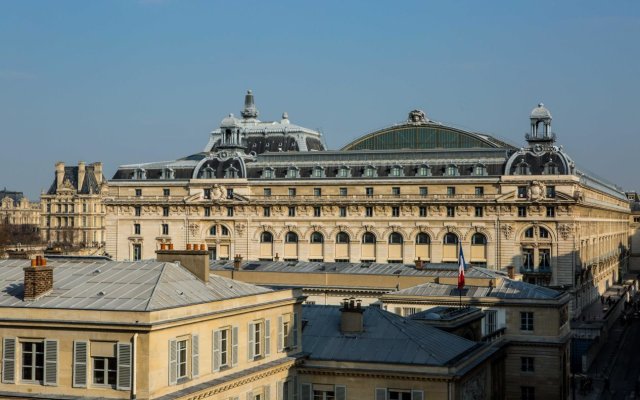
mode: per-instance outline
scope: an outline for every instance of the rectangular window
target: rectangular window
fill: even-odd
[[[420,196],[425,197],[428,195],[428,188],[426,187],[421,187],[420,186],[419,191]]]
[[[420,206],[419,209],[419,216],[422,217],[427,217],[427,207],[425,206]]]
[[[114,357],[92,357],[93,371],[93,383],[97,385],[109,385],[114,386],[116,385],[117,371],[117,359]]]
[[[546,207],[546,216],[549,217],[555,217],[555,207],[551,206],[547,206],[549,207]]]
[[[21,347],[22,351],[22,381],[36,383],[42,383],[44,375],[44,342],[23,342]]]
[[[535,387],[531,386],[521,386],[521,400],[535,400]]]
[[[475,196],[480,197],[484,195],[484,187],[475,187]]]
[[[401,195],[400,194],[400,187],[392,187],[392,195],[397,196]]]
[[[534,372],[534,357],[521,357],[521,371],[524,372]]]
[[[206,217],[210,217],[211,215],[211,208],[209,207],[205,207],[204,210],[204,216]]]
[[[483,207],[481,206],[476,206],[475,209],[475,217],[483,217]]]
[[[162,235],[169,235],[169,225],[167,224],[162,224]]]
[[[539,259],[539,268],[542,269],[547,269],[547,271],[550,267],[550,260],[551,258],[550,253],[550,249],[547,249],[541,248],[538,253]]]
[[[493,333],[497,328],[497,311],[495,310],[485,310],[484,325],[485,331],[485,335],[487,335]]]
[[[314,196],[316,197],[320,197],[322,194],[321,188],[314,188],[313,191]]]
[[[227,206],[227,216],[229,217],[233,217],[234,215],[234,210],[233,206],[229,206],[228,208]]]
[[[141,260],[141,244],[133,244],[132,249],[133,255],[133,259],[134,261],[138,261]]]
[[[134,212],[135,216],[141,216],[141,207],[139,206],[135,206],[134,208]]]
[[[296,188],[289,188],[288,191],[288,195],[291,197],[295,197],[296,195]]]
[[[342,196],[347,196],[348,192],[348,189],[346,187],[343,187],[339,188],[339,195]]]
[[[549,198],[555,198],[556,196],[555,186],[547,186],[546,189],[546,197]]]
[[[373,217],[373,207],[368,206],[368,207],[365,208],[365,213],[366,217]]]
[[[170,196],[170,189],[168,188],[164,188],[163,191],[163,195],[166,197]]]
[[[294,206],[290,206],[292,207],[288,207],[288,216],[291,217],[295,217],[296,215],[296,207]]]
[[[412,397],[411,390],[388,389],[387,394],[388,392],[387,400],[412,400]]]
[[[367,187],[365,188],[366,194],[366,196],[371,197],[374,195],[374,188],[372,187]]]
[[[136,190],[135,188],[135,196],[138,197],[142,196],[142,189],[137,188]]]
[[[263,331],[264,327],[262,322],[258,322],[253,324],[252,323],[253,329],[253,343],[252,341],[253,347],[253,355],[254,359],[263,356],[263,337],[264,333]]]
[[[272,194],[271,188],[265,188],[264,187],[263,192],[264,197],[270,197]]]
[[[188,371],[188,340],[178,340],[177,343],[177,378],[179,379],[187,377]]]
[[[393,207],[392,208],[392,216],[395,217],[399,217],[400,215],[400,208],[395,206]]]
[[[263,208],[263,216],[266,217],[270,217],[271,215],[270,210],[271,212],[270,207],[266,206],[264,207]]]
[[[219,354],[220,360],[220,367],[230,367],[231,364],[229,355],[230,341],[230,329],[223,329],[219,331],[219,337],[220,343],[219,341],[220,356]]]
[[[163,216],[167,217],[168,215],[169,217],[169,207],[166,206],[162,208],[163,210]]]
[[[134,223],[134,234],[136,235],[140,235],[141,233],[141,225],[136,223],[135,225]]]
[[[321,217],[321,207],[314,207],[314,217]]]
[[[525,186],[518,186],[517,191],[517,197],[520,198],[526,198],[527,196],[527,187]]]
[[[451,197],[456,195],[456,188],[454,187],[447,187],[447,195]]]
[[[519,328],[523,331],[533,331],[534,329],[534,313],[532,312],[522,312],[520,313],[521,319],[521,328]]]
[[[447,217],[455,217],[455,206],[447,206]]]
[[[211,189],[204,189],[203,194],[203,198],[206,199],[211,199]]]
[[[527,215],[527,210],[526,206],[519,206],[518,209],[518,217],[526,217]]]
[[[233,199],[234,193],[234,189],[232,188],[227,188],[227,194],[226,198],[229,199]]]
[[[339,210],[340,210],[339,213],[341,214],[339,214],[341,218],[347,217],[347,208],[345,207],[340,207]]]

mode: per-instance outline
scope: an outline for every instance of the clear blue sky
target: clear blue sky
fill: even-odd
[[[277,119],[286,110],[293,123],[322,130],[331,149],[367,132],[404,120],[409,109],[420,108],[432,119],[495,135],[522,144],[530,110],[542,100],[551,111],[559,141],[577,163],[628,189],[640,189],[637,162],[639,146],[640,1],[420,1],[414,2],[362,1],[249,1],[235,2],[151,0],[129,1],[0,1],[0,186],[23,191],[32,199],[52,183],[55,162],[104,161],[109,179],[119,164],[172,159],[203,150],[209,134],[229,112],[239,113],[245,89],[253,88],[262,120]]]

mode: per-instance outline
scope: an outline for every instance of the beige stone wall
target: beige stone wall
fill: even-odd
[[[39,204],[35,202],[30,202],[27,198],[23,198],[16,205],[11,198],[5,197],[0,203],[0,221],[15,225],[31,225],[38,226],[40,223],[40,208]]]

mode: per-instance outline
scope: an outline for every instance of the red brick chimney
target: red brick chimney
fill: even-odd
[[[31,266],[23,268],[24,272],[24,292],[23,301],[33,301],[51,292],[53,288],[53,268],[46,266],[46,259],[38,255],[36,258],[31,260]]]
[[[236,254],[234,258],[234,265],[233,263],[234,270],[239,271],[243,259],[241,255],[240,254]]]
[[[419,256],[415,263],[415,266],[416,270],[420,270],[420,271],[424,269],[423,261],[422,261],[420,257]]]

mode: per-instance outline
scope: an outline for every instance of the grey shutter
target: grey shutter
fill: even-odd
[[[386,388],[376,388],[375,391],[375,400],[386,400],[387,396],[387,392]]]
[[[271,386],[268,385],[264,386],[264,400],[270,400],[270,387]]]
[[[213,343],[212,342],[213,354],[213,371],[216,372],[220,370],[220,331],[216,330],[217,331],[213,331],[212,339]]]
[[[307,383],[303,383],[302,385],[301,383],[301,400],[312,400],[312,385]]]
[[[346,386],[342,385],[335,385],[335,400],[346,400]]]
[[[283,316],[279,316],[278,319],[278,334],[277,338],[278,352],[282,352],[285,346],[287,345],[284,345],[283,320]]]
[[[58,350],[58,340],[45,340],[44,343],[45,352],[44,357],[45,357],[44,370],[44,385],[57,386],[58,376],[57,366]]]
[[[117,390],[131,390],[132,360],[132,344],[119,342],[117,345]]]
[[[232,359],[232,366],[236,366],[238,362],[238,328],[239,327],[235,326],[232,329],[232,355],[231,353]]]
[[[270,325],[270,321],[271,320],[267,319],[264,324],[265,328],[264,337],[264,355],[265,357],[270,355],[271,349]]]
[[[412,400],[423,400],[424,397],[423,392],[424,391],[418,390],[412,390],[411,395]]]
[[[192,352],[191,357],[192,357],[191,362],[191,374],[192,378],[199,377],[199,335],[195,334],[192,334],[191,341],[191,348]]]
[[[299,332],[298,328],[299,320],[298,322],[299,317],[299,313],[295,312],[293,315],[293,333],[292,331],[293,337],[293,347],[298,347],[298,334]]]
[[[299,396],[299,392],[298,379],[297,375],[294,375],[293,378],[293,383],[292,387],[293,395],[293,400],[298,400]]]
[[[2,383],[15,383],[15,362],[16,342],[15,338],[8,337],[3,339],[3,348],[2,379]]]
[[[73,373],[72,386],[75,387],[82,388],[87,387],[87,373],[88,351],[88,341],[74,341],[73,348]]]
[[[169,385],[176,385],[177,381],[177,342],[174,338],[169,341],[169,366],[168,364],[169,372]]]
[[[249,323],[248,326],[248,341],[247,356],[249,361],[252,361],[254,357],[254,347],[255,343],[254,341],[255,331],[255,327],[254,323]]]

